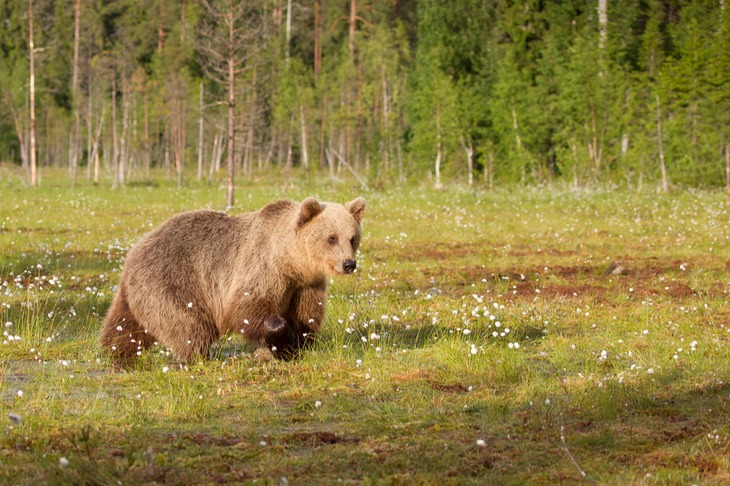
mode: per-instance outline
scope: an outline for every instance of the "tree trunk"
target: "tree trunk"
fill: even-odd
[[[668,191],[668,182],[663,146],[662,116],[661,107],[659,95],[657,93],[656,97],[657,107],[657,126],[658,148],[662,178],[662,189],[665,193]]]
[[[440,117],[440,113],[437,107],[436,119],[437,135],[437,154],[435,162],[435,189],[441,189],[442,187],[440,173],[440,169],[442,157],[442,145],[441,136]]]
[[[34,44],[33,21],[33,0],[29,0],[29,8],[28,12],[29,20],[29,95],[30,98],[29,103],[29,154],[30,176],[30,183],[31,187],[36,187],[37,183],[36,138],[35,98],[35,76],[34,55],[35,49]]]
[[[291,32],[291,20],[292,4],[292,0],[287,0],[287,8],[286,13],[287,17],[286,22],[285,45],[285,60],[287,67],[289,63],[290,52]]]
[[[21,167],[29,178],[28,149],[28,143],[24,133],[25,131],[20,118],[13,104],[11,94],[7,91],[5,91],[5,98],[11,112],[19,143],[21,162]]]
[[[249,181],[253,176],[253,160],[255,132],[256,123],[255,125],[258,99],[257,94],[257,77],[258,71],[256,63],[253,68],[253,74],[252,87],[253,91],[252,96],[249,129],[248,149],[250,161],[248,175]]]
[[[726,171],[726,190],[728,199],[727,202],[730,206],[730,141],[725,146]]]
[[[293,113],[290,118],[290,122],[288,130],[286,151],[285,174],[285,180],[284,187],[285,191],[288,188],[289,184],[290,171],[292,166],[292,145],[293,147],[292,137],[294,118]]]
[[[220,136],[217,132],[214,136],[210,163],[208,179],[209,186],[212,183],[213,177],[219,163],[219,156]]]
[[[327,120],[327,94],[325,89],[325,93],[323,97],[322,108],[322,112],[320,132],[320,148],[319,165],[321,166],[325,160],[324,155],[325,157],[326,126]],[[331,162],[327,159],[328,164]]]
[[[99,168],[99,159],[98,148],[101,135],[104,123],[106,107],[103,108],[100,119],[93,142],[90,149],[89,156],[89,164],[90,166],[93,160],[94,168],[94,178],[93,180],[95,185],[98,184]],[[90,135],[92,132],[90,123],[89,128]]]
[[[316,82],[321,70],[322,52],[321,42],[320,17],[319,5],[320,1],[319,0],[315,0],[314,5],[314,78]]]
[[[599,38],[599,48],[602,52],[605,49],[607,41],[608,29],[608,13],[607,6],[608,0],[598,0],[598,8]]]
[[[235,68],[234,47],[235,43],[234,34],[234,24],[233,13],[229,5],[228,18],[229,36],[228,81],[228,107],[227,168],[227,180],[226,203],[227,208],[232,208],[234,205],[234,145],[235,99]]]
[[[486,180],[489,191],[493,191],[494,185],[493,187],[494,179],[494,153],[491,148],[488,152],[488,160],[486,176]]]
[[[349,27],[348,46],[351,63],[352,62],[354,65],[355,34],[356,32],[357,8],[357,0],[351,0],[350,3]]]
[[[88,89],[87,112],[86,123],[87,121],[87,163],[86,178],[87,184],[91,179],[91,167],[92,165],[91,150],[93,142],[93,118],[92,111],[93,107],[92,96],[92,82],[91,69],[89,69],[89,85]]]
[[[72,172],[72,182],[75,187],[77,181],[77,176],[79,155],[81,122],[80,118],[79,87],[79,51],[80,29],[80,20],[81,0],[74,0],[74,41],[73,62],[72,85],[72,92],[74,116],[74,125],[71,137],[71,157],[70,164]]]
[[[120,148],[118,165],[119,177],[118,175],[119,184],[124,188],[126,181],[126,173],[128,154],[128,145],[127,141],[128,137],[129,99],[130,95],[129,89],[126,87],[127,83],[123,81],[122,97],[123,95],[123,110],[122,131],[120,141]]]
[[[578,163],[577,148],[574,142],[571,146],[572,151],[573,161],[573,182],[574,190],[578,191],[577,190],[579,186],[578,169]]]
[[[173,151],[173,156],[175,165],[176,177],[178,187],[182,186],[183,155],[184,147],[184,124],[183,117],[182,98],[180,94],[181,88],[179,78],[175,77],[173,81],[173,110],[171,124],[171,143]]]
[[[405,183],[405,176],[403,168],[402,154],[400,137],[396,137],[396,143],[397,155],[398,163],[399,183]]]
[[[178,80],[178,89],[176,92],[178,99],[178,113],[177,117],[178,123],[178,147],[177,151],[179,155],[178,180],[178,187],[182,187],[183,177],[183,173],[186,157],[187,138],[186,123],[186,99],[184,94],[187,89],[187,85],[182,82],[182,80]]]
[[[473,144],[470,139],[468,143],[462,138],[461,143],[462,141],[462,146],[465,152],[467,160],[468,180],[468,185],[471,187],[473,184],[473,152],[474,154]]]
[[[391,140],[389,130],[389,106],[388,85],[385,73],[385,68],[384,64],[381,68],[382,96],[382,103],[383,107],[382,112],[382,131],[384,140],[382,154],[383,152],[383,164],[385,170],[389,170],[390,164]]]
[[[515,106],[513,104],[512,108],[513,128],[515,136],[516,147],[519,154],[521,152],[522,146],[521,140],[519,132],[519,127],[517,113]]]
[[[114,71],[112,81],[112,155],[112,168],[113,176],[112,189],[116,190],[119,188],[118,165],[118,144],[117,139],[118,135],[117,130],[117,112],[116,77],[116,73]]]
[[[309,173],[309,161],[308,157],[307,136],[307,127],[305,122],[304,111],[302,106],[300,104],[300,126],[301,132],[302,154],[302,164],[306,172]]]
[[[200,87],[199,102],[199,122],[198,145],[198,157],[197,180],[200,181],[202,177],[203,161],[203,154],[204,132],[204,86],[202,78],[199,87]]]
[[[151,150],[149,131],[149,112],[147,95],[147,91],[145,89],[144,98],[144,143],[145,171],[145,175],[146,181],[149,186],[150,183]]]
[[[249,114],[248,129],[246,149],[247,169],[246,177],[251,180],[253,176],[254,145],[255,131],[255,124],[257,100],[257,93],[256,89],[257,81],[257,67],[254,65],[253,72],[253,78],[252,82],[253,90]]]

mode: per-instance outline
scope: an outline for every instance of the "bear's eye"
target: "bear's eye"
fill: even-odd
[[[337,236],[333,235],[328,238],[328,242],[330,245],[334,245],[338,243],[338,239]]]

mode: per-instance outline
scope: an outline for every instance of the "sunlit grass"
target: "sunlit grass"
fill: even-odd
[[[115,291],[126,251],[147,231],[179,211],[204,207],[222,209],[223,189],[191,183],[185,187],[136,185],[114,192],[105,187],[71,187],[49,178],[35,191],[4,184],[0,207],[0,373],[3,385],[0,481],[15,484],[277,482],[285,476],[291,484],[353,483],[464,484],[576,481],[582,477],[560,441],[561,427],[569,451],[590,478],[601,483],[723,483],[730,476],[730,405],[729,214],[721,193],[696,191],[668,194],[511,188],[491,193],[454,188],[442,192],[414,188],[370,194],[357,273],[332,281],[326,325],[314,346],[294,362],[259,361],[254,347],[233,336],[222,338],[205,362],[182,366],[159,346],[140,357],[132,370],[118,371],[96,345],[99,325]],[[311,193],[324,200],[345,201],[361,193],[347,186],[306,185],[284,192],[277,182],[240,187],[236,212],[255,209],[276,198],[301,199]],[[613,262],[622,263],[624,271],[603,276]]]

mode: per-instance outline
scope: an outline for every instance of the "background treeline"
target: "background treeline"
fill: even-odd
[[[552,2],[536,0],[2,0],[0,8],[0,161],[15,163],[31,178],[31,166],[67,168],[74,182],[112,180],[115,186],[149,179],[151,170],[179,181],[220,180],[230,155],[231,177],[248,178],[267,172],[289,177],[354,177],[371,187],[418,179],[437,185],[454,182],[487,185],[509,182],[540,183],[560,178],[578,186],[595,183],[722,185],[730,168],[730,14],[724,0],[569,0]]]

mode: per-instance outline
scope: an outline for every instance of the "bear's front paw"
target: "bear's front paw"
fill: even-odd
[[[298,351],[297,340],[293,331],[284,318],[280,316],[273,316],[265,320],[265,333],[264,337],[266,345],[270,348],[274,356],[279,359],[289,360],[295,357]]]

